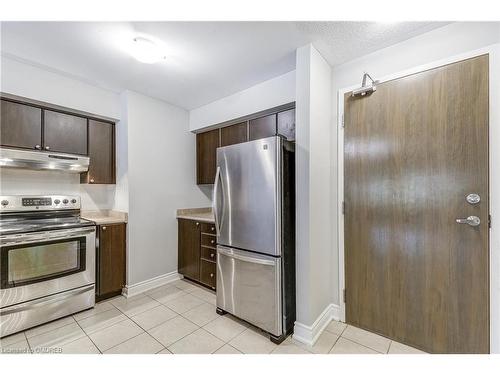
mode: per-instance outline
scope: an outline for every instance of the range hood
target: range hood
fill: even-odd
[[[5,168],[18,168],[36,170],[53,170],[64,171],[72,173],[79,173],[88,171],[90,157],[67,154],[49,152],[22,150],[4,148],[0,148],[0,167]]]

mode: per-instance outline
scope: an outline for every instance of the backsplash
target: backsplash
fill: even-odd
[[[82,210],[112,209],[114,204],[115,185],[96,185],[80,184],[80,178],[79,174],[53,171],[40,171],[2,168],[0,171],[0,195],[13,195],[18,194],[35,195],[46,194],[79,195],[81,198]]]

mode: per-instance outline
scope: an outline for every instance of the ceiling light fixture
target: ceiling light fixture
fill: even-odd
[[[133,40],[131,52],[132,56],[139,61],[143,63],[152,64],[166,59],[166,57],[157,44],[151,40],[143,37],[135,37]]]

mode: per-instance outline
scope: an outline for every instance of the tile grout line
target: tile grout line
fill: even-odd
[[[79,322],[75,320],[77,324],[84,333],[88,339],[89,339],[99,352],[101,354],[103,354],[99,347],[96,344],[83,328],[80,326]]]
[[[354,326],[348,325],[347,324],[342,334],[342,336],[343,338],[360,345],[372,350],[378,353],[382,354],[386,354],[388,353],[381,352],[366,345],[358,342],[352,339],[343,336],[344,332],[346,331],[349,326],[359,329],[361,328],[359,328]],[[382,338],[386,339],[390,341],[389,348],[390,346],[390,345],[393,340],[391,340],[385,337],[379,335],[372,332],[368,332],[367,330],[367,332]]]
[[[147,333],[147,331],[143,330],[138,324],[134,322],[130,319],[133,323],[137,325],[143,332],[141,332],[121,342],[106,349],[102,354],[105,354],[105,352],[110,350],[115,347],[120,345],[130,340],[135,338],[144,333]],[[115,325],[108,327],[106,327],[106,329],[114,326]],[[118,324],[122,322],[119,322],[115,324]],[[98,349],[100,350],[99,347]]]
[[[169,345],[169,346],[165,348],[170,351],[169,347],[173,345],[179,341],[190,335],[200,329],[204,329],[202,327],[198,327],[198,329],[187,334],[175,341],[170,344]],[[225,341],[217,337],[209,332],[205,330],[204,331],[220,340],[224,342],[224,344],[228,343],[230,342],[225,342]],[[187,320],[187,319],[183,317],[183,318]],[[217,351],[219,349],[218,347]]]
[[[73,316],[73,314],[66,316],[44,323],[37,326],[26,329],[22,331],[24,334],[26,339],[29,341],[29,339],[35,337],[48,333],[76,322],[76,321]],[[29,337],[25,334],[29,331],[33,329],[39,328],[53,323],[59,320],[62,320],[67,318],[69,317],[73,318],[73,322],[70,322],[61,326],[48,330],[48,331],[36,334],[28,338]]]
[[[140,324],[136,322],[131,318],[129,319],[135,322],[141,329],[142,329],[147,332],[171,320],[176,318],[181,315],[174,312],[177,315],[164,321],[147,329],[146,329],[140,325]]]
[[[379,354],[387,354],[374,349],[365,345],[348,338],[342,336],[342,338],[358,345],[362,346],[371,350]]]
[[[74,318],[73,315],[68,315],[72,317],[74,321],[72,323],[66,324],[62,326],[43,333],[30,337],[31,338],[32,338],[45,334],[49,333],[61,328],[66,327],[74,323],[76,323],[78,327],[82,330],[83,334],[86,335],[86,332],[85,332]],[[73,339],[70,341],[63,343],[65,344],[69,344],[74,342],[84,337],[79,337],[74,339]],[[27,337],[28,344],[31,350],[31,345],[28,338]],[[25,334],[26,336],[26,332],[24,332]],[[46,323],[49,324],[51,323]],[[32,353],[35,354],[37,353]]]
[[[29,354],[33,354],[33,353],[30,342],[29,341],[26,335],[26,331],[23,331],[23,334],[26,341],[28,345]]]

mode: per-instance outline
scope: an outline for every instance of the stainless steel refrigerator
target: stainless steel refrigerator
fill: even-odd
[[[230,313],[256,326],[269,333],[271,341],[280,342],[292,331],[295,318],[295,172],[294,143],[289,142],[278,136],[274,136],[249,142],[217,148],[217,167],[214,188],[213,208],[215,216],[217,240],[217,310],[219,314]]]

